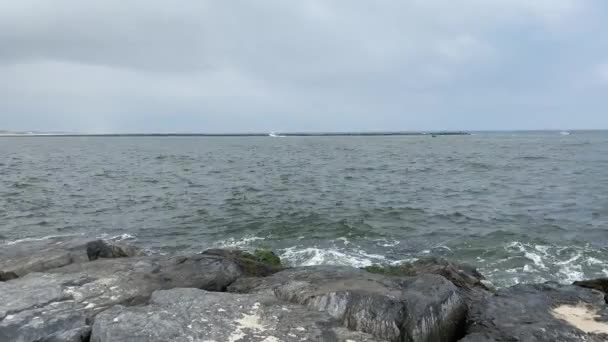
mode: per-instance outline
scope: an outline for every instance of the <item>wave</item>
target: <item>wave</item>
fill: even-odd
[[[403,262],[416,260],[415,258],[411,258],[400,260],[389,260],[385,255],[369,253],[361,249],[333,248],[306,247],[298,246],[294,246],[279,251],[279,256],[290,266],[304,266],[327,265],[332,265],[358,267],[363,267],[370,266],[374,264],[397,264]]]
[[[26,242],[30,242],[50,240],[85,236],[85,233],[73,233],[69,234],[57,234],[49,235],[38,237],[28,237],[19,239],[11,240],[7,240],[4,236],[0,235],[0,240],[5,240],[3,244],[6,245],[13,245]],[[102,239],[115,241],[132,240],[136,240],[135,235],[125,233],[117,235],[111,235],[104,233],[94,239]]]
[[[39,237],[30,237],[13,240],[9,240],[4,242],[4,245],[13,245],[25,242],[42,241],[54,239],[64,238],[65,237],[80,236],[85,235],[81,233],[79,234],[62,234],[50,235]]]
[[[109,234],[105,233],[104,233],[97,237],[103,239],[107,240],[116,241],[132,240],[136,240],[136,236],[128,233],[124,233],[119,235],[110,236]]]
[[[266,240],[266,238],[257,236],[246,236],[238,239],[233,237],[223,240],[218,241],[214,243],[215,247],[226,248],[237,248],[248,247],[252,246],[255,241],[259,241]]]
[[[481,271],[491,278],[498,278],[497,282],[506,286],[524,282],[533,282],[556,281],[562,283],[570,283],[587,278],[599,277],[608,275],[608,264],[601,260],[606,258],[608,251],[596,248],[589,245],[579,246],[562,246],[538,243],[511,241],[503,245],[507,257],[490,263],[481,267]]]

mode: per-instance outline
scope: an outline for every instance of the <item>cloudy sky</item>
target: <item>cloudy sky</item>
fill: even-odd
[[[314,0],[296,1],[274,0],[184,0],[172,2],[152,0],[97,0],[4,0],[0,2],[0,129],[90,132],[214,132],[540,129],[608,128],[608,0]]]

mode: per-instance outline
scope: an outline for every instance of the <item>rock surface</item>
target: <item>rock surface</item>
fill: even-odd
[[[140,249],[131,245],[118,243],[111,243],[101,239],[100,239],[86,243],[86,252],[89,260],[91,261],[95,260],[99,258],[114,258],[127,257],[140,256],[144,254]]]
[[[99,240],[91,241],[52,238],[2,246],[0,250],[0,341],[30,342],[135,341],[226,341],[239,342],[318,341],[368,342],[383,341],[452,341],[477,342],[522,341],[538,342],[547,341],[608,341],[608,305],[605,299],[608,279],[600,279],[578,282],[573,285],[544,284],[518,285],[491,293],[491,285],[472,267],[451,262],[442,258],[426,258],[407,264],[362,269],[334,266],[283,268],[276,254],[266,250],[251,252],[217,249],[190,256],[144,256],[140,250],[121,243]]]
[[[60,237],[52,238],[5,245],[0,248],[0,272],[13,274],[20,277],[32,272],[40,272],[78,262],[89,261],[86,252],[86,241],[78,239],[68,239]]]
[[[0,282],[20,277],[33,272],[41,272],[68,265],[96,259],[100,257],[104,258],[127,257],[143,254],[140,249],[123,243],[101,240],[92,241],[62,237],[54,237],[50,238],[1,246],[0,251]]]
[[[396,265],[375,265],[364,268],[367,271],[373,273],[398,276],[414,276],[422,274],[435,274],[443,276],[460,288],[468,290],[482,289],[486,291],[494,288],[488,283],[484,276],[480,273],[472,266],[460,263],[456,263],[440,257],[429,256],[417,260],[413,262],[403,263]]]
[[[154,292],[148,305],[133,307],[116,306],[98,315],[93,326],[91,338],[91,342],[112,342],[119,341],[150,342],[173,341],[177,342],[202,341],[261,342],[316,341],[355,341],[368,342],[379,341],[368,335],[347,330],[326,313],[308,310],[301,306],[291,304],[281,303],[274,297],[261,294],[234,294],[211,292],[195,289],[174,289]]]
[[[393,341],[455,341],[462,331],[465,318],[466,306],[455,285],[441,276],[430,274],[423,274],[416,277],[390,277],[370,273],[356,268],[333,266],[317,266],[313,267],[302,267],[285,270],[268,277],[254,279],[240,278],[227,289],[231,292],[273,295],[278,299],[291,303],[303,305],[313,310],[325,312],[339,321],[349,329],[371,334],[377,338]]]
[[[608,309],[600,292],[570,285],[560,285],[552,283],[544,284],[518,285],[500,290],[495,294],[478,305],[474,305],[469,315],[468,335],[460,341],[466,342],[524,341],[535,342],[551,342],[556,341],[565,342],[584,341],[593,342],[608,341]]]
[[[608,278],[598,278],[598,279],[579,281],[574,282],[573,285],[579,286],[581,287],[593,289],[603,292],[605,295],[605,300],[608,305]]]
[[[188,257],[143,257],[108,259],[101,259],[90,262],[74,263],[42,273],[32,273],[20,278],[0,283],[0,341],[34,341],[70,331],[87,330],[96,314],[116,304],[130,305],[145,303],[154,290],[181,287],[190,287],[218,291],[223,290],[240,276],[270,275],[271,269],[257,262],[247,261],[245,268],[238,262],[238,257],[227,252],[227,256],[205,255],[196,255]]]

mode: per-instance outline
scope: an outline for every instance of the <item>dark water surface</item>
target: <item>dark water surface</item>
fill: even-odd
[[[381,262],[395,262],[433,253],[473,264],[499,285],[546,280],[568,281],[608,275],[608,132],[576,132],[568,137],[555,132],[529,133],[479,133],[471,136],[339,137],[247,137],[225,138],[177,137],[0,137],[0,245],[57,235],[103,236],[131,240],[155,253],[194,252],[213,246],[268,247],[276,250],[289,262],[296,265],[330,263],[360,266]]]

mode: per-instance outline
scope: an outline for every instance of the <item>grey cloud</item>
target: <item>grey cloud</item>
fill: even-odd
[[[0,129],[85,131],[238,131],[325,130],[575,128],[608,126],[608,119],[601,112],[606,103],[601,96],[603,65],[608,58],[608,46],[596,38],[608,32],[605,7],[601,1],[544,0],[448,1],[315,1],[182,1],[171,4],[159,1],[24,1],[0,3]]]

